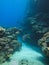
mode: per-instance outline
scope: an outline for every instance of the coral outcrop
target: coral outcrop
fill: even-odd
[[[29,34],[29,39],[28,36],[26,36],[26,34],[24,34],[25,36],[24,36],[26,41],[28,42],[28,39],[29,41],[32,41],[32,42],[29,42],[32,43],[33,46],[35,44],[37,47],[39,42],[39,45],[40,45],[43,52],[45,53],[46,56],[49,56],[49,51],[48,50],[49,50],[49,45],[48,44],[49,44],[49,42],[48,42],[49,38],[48,37],[49,37],[49,14],[43,13],[41,12],[36,14],[36,15],[33,16],[30,16],[30,17],[26,17],[26,20],[25,21],[27,22],[25,26],[26,26],[26,28],[27,30],[26,31],[27,31],[27,34]],[[34,40],[33,42],[32,40]],[[46,54],[45,52],[47,52]],[[46,41],[45,41],[46,38]],[[33,43],[34,42],[34,44]],[[29,32],[28,32],[29,31]],[[47,38],[48,38],[48,39]],[[39,41],[38,41],[39,40]],[[44,41],[44,42],[43,42]],[[47,43],[48,43],[48,44]]]
[[[42,50],[48,58],[49,56],[49,32],[48,32],[46,33],[45,33],[43,37],[41,39],[40,38],[38,42]]]
[[[39,44],[43,52],[45,53],[45,56],[49,57],[49,16],[46,14],[39,13],[39,14],[35,15],[35,17],[32,19],[31,24],[32,24],[32,31],[34,31],[33,35],[34,34],[35,39],[34,40],[38,41]],[[39,40],[39,41],[38,41]]]
[[[17,37],[20,32],[20,30],[15,27],[14,28],[10,28],[6,29],[7,28],[0,27],[0,63],[4,63],[5,61],[9,61],[10,57],[15,51],[19,51],[21,47],[21,44],[18,42]]]
[[[27,59],[22,59],[21,61],[20,59],[19,65],[28,65],[29,63]]]
[[[5,29],[0,26],[0,37],[3,37],[5,33]]]
[[[31,22],[32,26],[32,30],[33,29],[38,33],[47,33],[45,32],[49,31],[49,25],[48,20],[49,22],[49,16],[47,14],[37,13],[39,14],[35,15]]]

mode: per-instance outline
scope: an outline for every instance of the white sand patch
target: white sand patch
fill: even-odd
[[[25,45],[23,45],[22,48],[23,49],[19,52],[15,52],[13,56],[11,58],[11,62],[2,64],[5,65],[20,65],[22,63],[20,62],[23,58],[24,59],[28,60],[28,64],[29,65],[39,65],[37,64],[42,65],[44,65],[42,62],[37,60],[38,57],[42,57],[42,54],[39,53],[31,49]],[[23,65],[27,65],[27,64],[23,64]]]

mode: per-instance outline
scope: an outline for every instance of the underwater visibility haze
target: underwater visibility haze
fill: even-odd
[[[24,13],[29,0],[0,0],[0,26],[9,27],[16,26],[20,26],[18,25],[22,22],[18,22],[22,20],[25,14],[26,13]]]
[[[0,0],[0,65],[15,65],[13,64],[18,65],[39,65],[37,64],[42,65],[49,65],[49,1],[47,0]]]

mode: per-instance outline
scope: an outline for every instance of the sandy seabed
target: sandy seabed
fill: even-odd
[[[33,50],[25,45],[23,44],[22,48],[20,52],[15,52],[13,55],[13,57],[12,55],[10,59],[12,60],[10,62],[6,62],[3,64],[2,65],[44,65],[44,63],[39,60],[36,59],[39,57],[43,57],[42,54],[39,53],[34,50]],[[26,62],[23,64],[20,63],[22,62],[19,62],[23,59],[28,60],[28,62]]]

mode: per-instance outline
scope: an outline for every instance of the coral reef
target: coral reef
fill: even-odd
[[[40,14],[34,15],[36,16],[32,19],[31,23],[32,25],[32,31],[34,31],[34,34],[33,32],[35,39],[33,40],[36,40],[39,44],[41,46],[42,50],[45,54],[45,56],[49,57],[49,40],[48,42],[49,38],[49,16],[46,14],[38,13]],[[38,40],[39,40],[39,41],[38,42]]]
[[[10,57],[11,55],[12,57],[12,55],[15,51],[19,51],[21,48],[21,44],[18,42],[17,37],[17,36],[20,32],[20,30],[15,27],[13,28],[6,29],[2,27],[0,27],[0,63],[4,63],[5,61],[9,61]]]
[[[33,40],[36,40],[41,48],[46,57],[49,57],[49,40],[48,42],[49,38],[49,15],[47,14],[40,13],[36,15],[35,15],[31,22],[32,26],[32,31],[34,31],[34,34],[33,32],[35,39]]]
[[[5,29],[0,26],[0,37],[4,36],[5,32]]]
[[[32,30],[33,28],[36,32],[37,33],[47,33],[45,32],[49,31],[49,25],[48,20],[49,22],[49,16],[47,14],[37,13],[39,14],[35,15],[31,22],[32,26]]]
[[[49,42],[48,42],[49,38],[47,37],[49,37],[49,14],[44,13],[40,12],[35,15],[33,16],[26,17],[26,20],[24,20],[28,23],[25,24],[26,28],[24,28],[28,30],[26,30],[27,32],[25,35],[24,33],[23,39],[25,39],[28,43],[28,40],[31,41],[32,41],[32,42],[29,43],[32,43],[33,46],[35,43],[36,47],[37,45],[38,47],[38,42],[41,47],[42,49],[42,50],[48,58],[49,56]],[[29,38],[28,38],[28,34],[29,34]],[[46,38],[47,38],[48,38],[47,40]],[[45,38],[46,40],[45,42]],[[29,31],[30,32],[28,32],[28,31]],[[26,34],[27,34],[27,35],[26,36]],[[32,40],[35,40],[33,41]],[[40,41],[38,41],[38,40],[39,40]],[[33,43],[34,42],[34,43],[34,44]]]
[[[49,56],[49,32],[45,33],[41,39],[40,38],[38,42],[42,50],[48,58]]]

